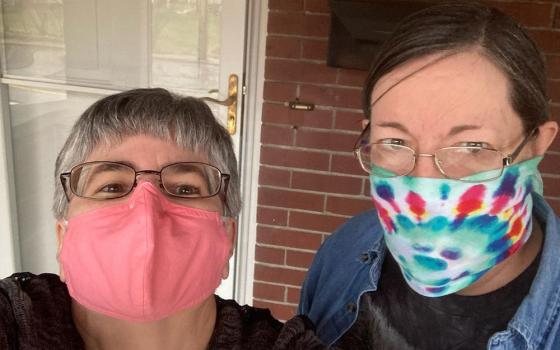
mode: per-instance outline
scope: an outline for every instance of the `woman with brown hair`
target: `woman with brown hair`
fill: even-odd
[[[545,200],[538,165],[558,132],[558,124],[549,118],[544,62],[536,46],[520,26],[500,11],[471,2],[439,3],[410,16],[401,23],[382,48],[369,73],[364,92],[366,123],[355,148],[357,159],[369,176],[375,209],[354,217],[327,239],[317,254],[302,289],[300,312],[315,322],[318,336],[326,343],[344,349],[560,349],[560,300],[557,295],[560,282],[560,220]]]

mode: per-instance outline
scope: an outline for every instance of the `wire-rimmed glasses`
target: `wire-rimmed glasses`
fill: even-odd
[[[474,143],[463,146],[453,146],[441,148],[432,154],[418,153],[412,148],[398,143],[386,142],[364,143],[364,135],[368,135],[369,124],[356,143],[354,151],[363,170],[369,174],[381,177],[389,177],[406,176],[413,171],[418,157],[432,157],[436,167],[445,177],[468,182],[490,181],[500,177],[506,167],[511,165],[532,136],[536,133],[537,128],[527,135],[511,154],[506,154],[498,150],[486,147],[478,143]]]
[[[180,162],[167,165],[159,171],[151,170],[145,170],[137,171],[132,167],[124,163],[107,161],[96,161],[79,164],[75,166],[68,172],[59,175],[68,201],[71,193],[82,198],[102,200],[121,198],[129,194],[137,184],[137,176],[144,174],[159,175],[159,184],[165,193],[173,197],[188,199],[201,199],[215,196],[222,191],[225,195],[230,175],[222,173],[219,169],[209,164],[198,162]]]

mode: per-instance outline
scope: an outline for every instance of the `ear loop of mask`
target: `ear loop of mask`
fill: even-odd
[[[62,236],[61,238],[60,245],[60,249],[57,250],[56,257],[60,264],[60,254],[62,250],[62,245],[64,244],[64,240]],[[68,229],[68,220],[65,218],[64,217],[63,224],[64,233],[63,235],[65,236]]]

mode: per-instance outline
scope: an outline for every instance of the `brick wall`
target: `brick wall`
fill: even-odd
[[[299,301],[300,287],[317,248],[332,231],[351,216],[372,207],[368,194],[368,181],[351,152],[353,144],[361,129],[361,88],[366,72],[327,67],[325,61],[330,19],[328,0],[269,0],[269,8],[261,147],[261,163],[259,181],[258,220],[254,292],[254,305],[270,308],[276,317],[285,320],[293,315]],[[547,56],[552,116],[560,123],[560,1],[488,1],[492,4],[512,15],[526,27]],[[545,183],[545,195],[560,214],[560,138],[557,139],[541,168]],[[316,104],[315,111],[307,112],[290,110],[285,103],[296,98]]]

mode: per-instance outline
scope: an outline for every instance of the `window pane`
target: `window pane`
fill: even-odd
[[[157,86],[164,86],[175,89],[198,90],[205,92],[219,87],[220,27],[221,0],[177,0],[171,1],[154,0],[152,14],[152,85]]]
[[[56,157],[68,134],[72,125],[84,109],[101,97],[97,96],[63,91],[9,86],[11,127],[18,216],[19,235],[23,270],[37,273],[48,272],[59,272],[56,260],[56,240],[53,215],[51,211],[55,183],[54,168]]]
[[[2,27],[5,38],[5,54],[2,60],[2,73],[11,76],[104,88],[121,89],[156,86],[168,88],[190,94],[201,95],[219,87],[221,0],[153,0],[149,1],[127,0],[76,0],[72,1],[52,0],[18,1],[2,1],[3,20]]]
[[[5,38],[4,47],[5,55],[2,59],[2,73],[22,76],[55,79],[65,79],[65,49],[63,19],[64,15],[62,0],[41,1],[27,2],[13,0],[11,1],[2,1],[2,15],[3,33]]]

